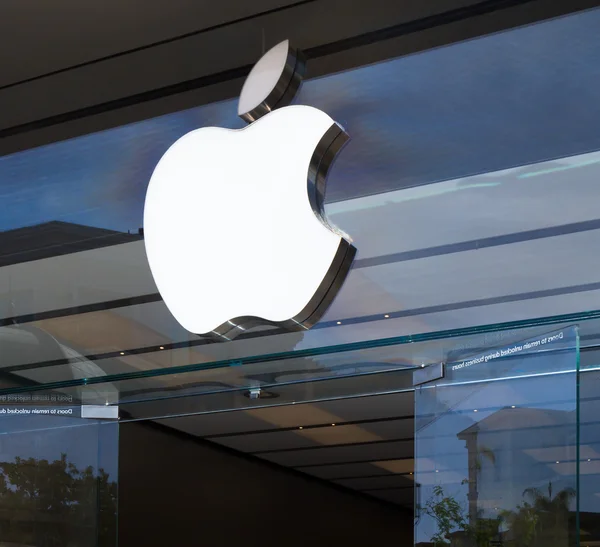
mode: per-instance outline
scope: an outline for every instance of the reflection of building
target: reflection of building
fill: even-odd
[[[518,408],[505,408],[476,423],[458,434],[458,438],[465,441],[468,454],[469,516],[471,520],[477,517],[477,512],[482,510],[489,514],[497,510],[514,508],[522,499],[523,492],[529,488],[545,488],[551,480],[556,491],[569,487],[575,487],[576,429],[576,411]]]
[[[569,523],[569,510],[575,510],[575,500],[565,496],[566,502],[562,513],[558,497],[561,492],[575,491],[577,485],[576,474],[576,412],[533,408],[503,408],[459,433],[458,437],[466,443],[468,462],[468,520],[471,525],[483,518],[497,518],[505,511],[518,512],[524,501],[536,505],[533,498],[536,494],[549,512],[554,505],[559,513],[554,520],[566,539],[574,523]],[[512,537],[510,531],[504,533],[504,540],[509,543]],[[525,494],[535,488],[538,493],[527,498]]]
[[[47,223],[0,232],[0,267],[83,251],[140,240],[142,236],[138,233],[134,234],[125,233],[99,228],[58,221],[52,221]]]
[[[522,523],[532,516],[536,523],[536,539],[529,544],[534,547],[567,547],[574,544],[579,524],[581,545],[600,546],[600,523],[597,513],[581,512],[577,524],[575,496],[564,495],[565,505],[561,501],[561,494],[577,488],[576,444],[577,440],[577,411],[509,407],[497,411],[458,433],[458,439],[465,441],[468,463],[468,514],[464,516],[469,526],[491,524],[502,517],[499,532],[491,541],[490,545],[510,546],[519,544],[515,535],[522,531],[516,521]],[[472,546],[471,539],[464,530],[455,530],[447,538],[451,546]],[[418,542],[416,547],[434,547],[433,542]],[[531,513],[521,510],[525,501],[530,505]],[[537,493],[531,496],[524,494],[529,489],[536,489]]]
[[[25,324],[0,328],[0,346],[3,350],[0,354],[0,387],[26,386],[54,382],[58,380],[69,380],[102,376],[107,375],[98,364],[90,360],[75,350],[59,341],[47,332],[35,326]],[[89,385],[85,390],[86,402],[92,403],[103,403],[108,400],[113,401],[116,394],[115,389],[110,383],[95,389]]]

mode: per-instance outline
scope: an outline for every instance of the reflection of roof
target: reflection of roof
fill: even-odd
[[[474,424],[462,431],[457,435],[459,439],[464,440],[470,435],[487,431],[510,430],[519,430],[536,427],[560,426],[568,425],[573,423],[573,411],[565,411],[545,409],[523,408],[503,408]]]
[[[36,260],[134,241],[142,239],[140,233],[132,234],[58,221],[52,221],[43,224],[6,231],[0,233],[0,267],[8,265]]]
[[[67,380],[93,377],[106,375],[99,365],[89,360],[74,350],[62,344],[48,333],[41,329],[30,325],[14,325],[0,329],[0,346],[3,350],[0,354],[0,387],[4,388],[16,386],[31,385],[42,383],[50,383],[57,380],[57,373]],[[112,391],[111,384],[103,384],[101,390],[103,394],[99,400],[106,400],[107,390]],[[33,368],[27,366],[32,363],[50,363],[58,366],[58,369],[53,366],[45,366]],[[98,390],[86,388],[86,395],[90,400]],[[64,367],[68,368],[68,373],[64,372]]]

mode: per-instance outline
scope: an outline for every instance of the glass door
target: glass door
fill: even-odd
[[[415,480],[418,497],[416,502],[415,543],[421,546],[459,546],[570,547],[578,545],[578,479],[579,475],[578,394],[579,347],[577,328],[571,327],[505,346],[485,350],[469,355],[456,355],[456,359],[444,365],[443,377],[415,387]]]
[[[0,396],[0,545],[14,547],[116,547],[117,541],[119,423],[116,419],[115,407],[84,405],[58,392],[39,392]]]

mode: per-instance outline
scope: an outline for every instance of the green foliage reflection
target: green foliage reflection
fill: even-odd
[[[95,471],[91,466],[79,470],[63,453],[60,459],[53,461],[31,458],[25,459],[17,457],[13,462],[0,462],[0,543],[5,543],[39,547],[88,546],[113,546],[116,540],[117,485],[104,470]]]
[[[480,510],[475,518],[470,518],[465,509],[454,497],[446,494],[442,486],[434,486],[432,495],[420,509],[426,515],[431,518],[435,525],[435,533],[431,536],[429,545],[433,547],[494,547],[500,545],[515,547],[566,547],[576,544],[576,531],[572,524],[571,505],[576,496],[575,489],[567,488],[554,494],[551,481],[546,493],[536,488],[528,488],[523,493],[523,501],[513,510],[500,511],[497,518],[485,518]]]

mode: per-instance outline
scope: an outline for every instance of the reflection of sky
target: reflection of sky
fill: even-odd
[[[100,467],[109,474],[113,480],[117,480],[118,448],[118,424],[99,424],[92,422],[83,426],[80,419],[62,418],[55,418],[47,416],[25,417],[6,417],[1,420],[2,430],[0,437],[0,461],[12,462],[17,457],[24,459],[32,458],[52,462],[60,459],[62,454],[66,454],[68,461],[76,465],[80,471],[91,465],[96,472]]]
[[[328,199],[332,201],[467,175],[600,148],[600,105],[595,94],[600,84],[600,33],[600,9],[488,37],[307,82],[300,95],[300,102],[324,109],[345,127],[353,139],[343,152],[330,177]],[[235,115],[236,101],[217,103],[0,158],[0,194],[3,198],[0,230],[58,220],[126,231],[140,228],[145,189],[154,166],[168,146],[187,131],[207,125],[243,127]]]

